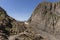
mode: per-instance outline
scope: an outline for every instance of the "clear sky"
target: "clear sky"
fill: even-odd
[[[8,15],[16,19],[16,20],[23,21],[28,19],[31,15],[33,11],[38,4],[44,0],[0,0],[0,6],[6,10]],[[58,0],[48,0],[51,2],[56,2]]]

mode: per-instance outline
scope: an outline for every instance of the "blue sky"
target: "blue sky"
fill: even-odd
[[[8,15],[16,19],[16,20],[23,21],[27,20],[31,15],[33,11],[39,3],[43,1],[44,0],[0,0],[0,6],[6,10]],[[56,2],[58,0],[48,0],[51,2]]]

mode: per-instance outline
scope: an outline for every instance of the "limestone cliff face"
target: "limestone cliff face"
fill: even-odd
[[[28,21],[29,22],[31,27],[33,27],[33,29],[39,33],[40,31],[37,30],[41,30],[50,34],[55,35],[59,37],[60,35],[60,2],[50,3],[52,2],[43,2],[39,4],[36,8]]]

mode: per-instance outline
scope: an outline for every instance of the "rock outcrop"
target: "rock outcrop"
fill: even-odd
[[[33,29],[34,31],[35,29],[35,32],[39,33],[41,32],[37,30],[41,30],[47,33],[48,33],[48,36],[50,34],[57,38],[58,39],[60,39],[59,35],[60,37],[60,2],[50,3],[52,2],[43,2],[39,4],[34,11],[32,15],[28,21],[30,24],[30,25]],[[43,34],[42,33],[42,35],[43,35]],[[46,34],[46,36],[47,36],[47,35]],[[51,39],[52,39],[52,38],[51,37]]]

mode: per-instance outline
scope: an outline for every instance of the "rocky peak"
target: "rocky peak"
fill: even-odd
[[[47,12],[55,12],[56,13],[56,11],[58,12],[57,14],[60,13],[59,11],[56,10],[60,10],[60,2],[54,2],[52,3],[52,2],[43,2],[38,4],[39,4],[34,11],[32,15],[34,15],[37,14],[37,12],[39,12],[40,11],[42,13],[43,12],[47,13]]]

